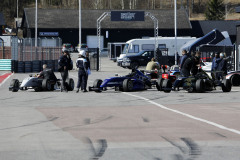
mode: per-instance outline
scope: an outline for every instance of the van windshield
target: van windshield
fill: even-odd
[[[129,44],[126,44],[123,49],[123,50],[122,54],[126,54],[127,52],[127,51]]]

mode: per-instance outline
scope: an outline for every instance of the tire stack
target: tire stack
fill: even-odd
[[[18,72],[17,68],[18,70],[18,61],[14,60],[12,60],[11,65],[12,63],[11,70],[12,73],[17,73]]]
[[[25,62],[24,61],[20,61],[19,60],[17,69],[18,73],[25,73]]]
[[[34,60],[32,63],[32,72],[40,72],[41,70],[41,61],[37,60]]]
[[[58,60],[54,60],[54,71],[57,72],[58,70]]]
[[[53,60],[48,60],[47,63],[48,68],[54,69],[53,70],[54,72],[55,65],[55,61]]]
[[[32,71],[32,61],[25,61],[25,73],[31,73]]]

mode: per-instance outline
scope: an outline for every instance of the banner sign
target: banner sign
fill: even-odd
[[[145,16],[144,11],[111,11],[111,21],[143,21],[145,20],[144,17]]]
[[[59,36],[59,33],[57,32],[39,32],[39,36]]]

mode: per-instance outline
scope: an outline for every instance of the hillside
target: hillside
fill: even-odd
[[[115,9],[122,10],[139,9],[137,10],[146,9],[174,9],[174,0],[82,0],[82,9]],[[187,9],[189,15],[191,20],[205,20],[204,12],[206,8],[208,0],[178,0],[178,8],[183,7]],[[38,8],[63,8],[78,9],[78,4],[79,0],[38,0]],[[13,28],[13,23],[14,17],[17,17],[17,0],[1,0],[0,11],[4,13],[6,23]],[[235,14],[235,7],[240,5],[239,0],[225,0],[224,4],[227,10],[227,19],[240,19],[240,14]],[[23,13],[23,8],[35,7],[35,0],[19,0],[18,6],[19,10],[19,17],[21,17]]]

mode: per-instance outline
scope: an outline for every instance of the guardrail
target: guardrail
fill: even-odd
[[[11,59],[0,59],[0,70],[9,71],[11,71]]]

